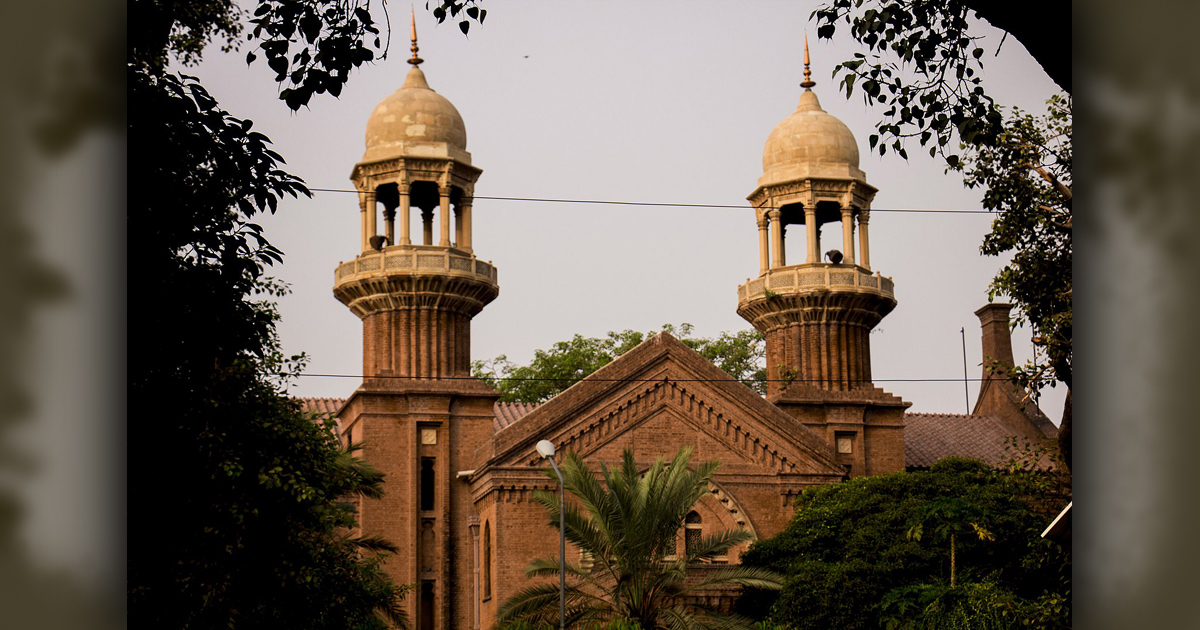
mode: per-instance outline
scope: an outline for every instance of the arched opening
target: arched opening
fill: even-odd
[[[799,264],[807,261],[807,242],[804,206],[798,202],[781,206],[780,218],[783,244],[784,246],[783,257],[785,264]]]
[[[439,208],[440,202],[438,186],[435,182],[427,181],[416,181],[411,184],[410,191],[410,205],[415,206],[421,210],[422,228],[422,235],[421,244],[426,245],[433,245],[433,227],[435,210]]]
[[[816,204],[816,214],[819,226],[830,222],[834,224],[833,228],[827,236],[818,255],[822,262],[834,262],[825,256],[826,252],[836,250],[841,254],[840,261],[848,264],[854,262],[855,247],[850,237],[846,235],[846,225],[843,221],[843,210],[840,204],[834,201],[824,200]],[[853,221],[851,220],[849,229],[853,232]]]
[[[397,245],[396,234],[396,211],[399,204],[399,189],[397,183],[388,183],[377,187],[375,191],[375,203],[383,208],[385,246]],[[377,207],[373,206],[374,211],[378,211]]]
[[[690,559],[695,552],[700,548],[702,533],[702,519],[698,512],[692,511],[686,515],[684,522],[684,541],[685,555]]]

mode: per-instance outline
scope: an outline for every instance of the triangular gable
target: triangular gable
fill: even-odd
[[[542,466],[533,444],[542,439],[554,441],[560,451],[576,451],[586,457],[614,439],[669,410],[671,417],[677,418],[759,467],[781,474],[841,475],[843,469],[836,464],[830,446],[818,435],[667,333],[661,332],[496,433],[487,467]],[[666,450],[676,449],[677,445],[664,445]]]

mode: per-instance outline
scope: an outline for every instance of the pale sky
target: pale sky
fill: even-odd
[[[913,403],[909,411],[965,413],[963,382],[892,382],[888,379],[962,379],[964,327],[969,377],[981,377],[980,329],[973,311],[987,302],[987,285],[1002,261],[979,255],[979,246],[991,223],[990,215],[888,213],[886,209],[980,209],[980,192],[963,189],[960,178],[913,143],[909,160],[867,153],[867,139],[882,110],[865,107],[857,91],[848,101],[830,77],[833,65],[859,51],[841,28],[832,42],[818,39],[808,17],[817,3],[705,1],[486,2],[487,20],[464,37],[454,23],[437,24],[418,2],[417,22],[423,67],[431,87],[454,103],[465,121],[474,166],[484,169],[476,187],[477,196],[614,200],[744,206],[740,209],[674,208],[479,200],[474,205],[474,250],[499,268],[500,296],[473,320],[472,358],[485,359],[504,354],[517,363],[571,335],[600,336],[613,329],[655,330],[665,323],[691,323],[700,337],[751,327],[736,314],[736,287],[758,273],[757,229],[746,199],[762,172],[762,147],[771,129],[795,109],[801,91],[804,28],[808,24],[816,92],[824,109],[846,123],[858,140],[868,182],[877,188],[870,228],[872,268],[894,279],[898,304],[871,336],[875,384]],[[347,176],[364,151],[364,125],[374,106],[401,85],[408,67],[408,7],[393,4],[390,58],[355,72],[339,99],[322,96],[294,115],[277,99],[273,73],[260,61],[248,69],[242,53],[224,54],[213,48],[194,73],[231,114],[251,119],[311,188],[353,189]],[[361,375],[361,323],[332,294],[334,267],[358,254],[360,222],[356,194],[314,193],[313,199],[287,200],[277,215],[263,220],[269,240],[285,252],[285,262],[269,272],[292,285],[293,294],[280,301],[284,350],[309,354],[309,373]],[[985,86],[998,101],[1036,112],[1056,88],[1015,39],[1007,38],[998,57],[990,55],[1003,33],[986,28]],[[290,391],[297,396],[348,397],[359,378],[299,377]],[[1042,407],[1057,424],[1066,390],[1062,386],[1042,393]],[[1031,356],[1029,333],[1018,329],[1013,342],[1018,362]],[[800,260],[804,238],[790,237],[788,260]],[[969,383],[972,405],[979,384]]]

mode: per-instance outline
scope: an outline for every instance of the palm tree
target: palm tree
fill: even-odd
[[[675,557],[676,538],[687,514],[708,490],[708,483],[720,464],[710,461],[689,469],[691,447],[683,447],[669,463],[660,457],[644,474],[637,468],[632,450],[624,450],[622,465],[614,471],[601,464],[600,480],[576,453],[568,454],[562,467],[565,489],[578,500],[565,505],[565,536],[590,562],[588,567],[566,562],[566,574],[572,581],[566,588],[568,624],[578,627],[602,626],[614,622],[634,622],[644,630],[722,627],[749,628],[752,622],[685,603],[685,596],[708,589],[733,586],[778,590],[782,579],[770,571],[737,565],[709,571],[697,579],[687,580],[687,567],[723,556],[729,549],[752,538],[747,530],[735,530],[712,533],[686,546],[686,552]],[[548,582],[523,589],[501,607],[499,614],[501,626],[558,625],[559,585]],[[559,558],[536,559],[525,571],[531,577],[558,576]],[[535,498],[547,508],[553,524],[557,527],[561,507],[556,494],[541,492]]]

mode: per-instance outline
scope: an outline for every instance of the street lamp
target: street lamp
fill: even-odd
[[[541,440],[536,445],[536,450],[544,459],[548,460],[560,482],[560,618],[560,630],[565,630],[565,505],[565,482],[554,460],[556,449],[554,444],[548,440]]]

